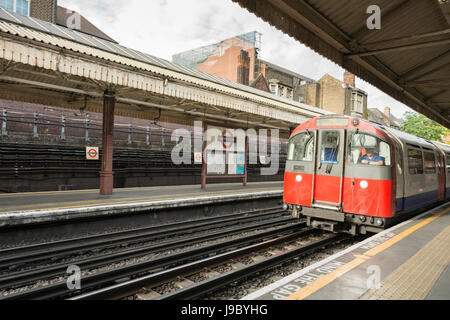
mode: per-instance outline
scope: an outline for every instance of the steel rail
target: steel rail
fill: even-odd
[[[275,236],[288,233],[293,238],[313,232],[311,229],[299,232],[296,230],[306,227],[306,222],[301,222],[282,227],[272,230],[263,232],[253,235],[193,249],[186,251],[165,256],[155,259],[134,264],[115,269],[99,272],[81,278],[81,285],[83,290],[113,285],[118,280],[129,278],[151,272],[155,272],[164,269],[213,255],[216,255],[221,252],[252,243]],[[0,300],[35,299],[53,299],[66,297],[80,292],[68,290],[66,281],[59,281],[59,282],[45,286],[1,297]]]
[[[93,300],[116,299],[124,298],[137,293],[145,287],[151,287],[159,285],[169,281],[179,276],[196,272],[206,267],[214,266],[234,258],[238,257],[292,240],[300,237],[309,235],[319,231],[314,229],[306,229],[292,234],[255,244],[229,252],[221,254],[198,261],[176,267],[153,274],[124,282],[111,286],[70,298],[69,300]],[[327,242],[320,240],[314,243],[314,248],[322,246]]]
[[[253,263],[230,272],[225,273],[211,279],[208,279],[185,288],[156,298],[155,300],[185,300],[198,298],[208,293],[218,289],[238,280],[248,277],[258,272],[269,269],[298,257],[309,253],[321,247],[332,244],[349,236],[340,234],[322,239],[296,249],[291,250],[272,257],[267,258],[259,262]]]
[[[124,250],[113,253],[75,261],[60,263],[55,265],[47,266],[36,269],[13,273],[9,273],[0,278],[0,289],[17,288],[38,280],[43,280],[58,276],[65,276],[68,265],[76,265],[84,270],[103,267],[103,266],[120,262],[128,259],[141,257],[149,254],[183,247],[189,245],[197,244],[202,241],[213,240],[224,236],[228,236],[265,227],[284,225],[287,223],[297,221],[291,218],[282,218],[284,219],[267,220],[262,223],[258,223],[209,233],[198,236],[169,241],[157,244],[150,245],[137,248]],[[298,223],[292,223],[286,228],[298,228]]]
[[[80,254],[84,251],[105,249],[126,244],[136,243],[144,241],[151,241],[160,238],[172,237],[188,233],[192,233],[209,229],[213,226],[222,227],[226,224],[231,225],[273,215],[282,214],[282,209],[273,209],[274,211],[261,214],[256,211],[211,218],[188,222],[181,222],[165,225],[147,227],[111,233],[57,241],[53,242],[8,249],[0,250],[0,269],[27,263],[49,259],[55,260],[55,258],[67,256],[73,254]],[[251,216],[244,216],[249,213]]]

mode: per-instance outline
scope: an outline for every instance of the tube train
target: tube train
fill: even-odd
[[[283,208],[292,210],[293,217],[307,216],[307,225],[334,232],[342,232],[354,234],[380,231],[390,226],[400,219],[418,210],[450,199],[450,145],[429,141],[373,122],[346,116],[328,115],[309,120],[297,127],[292,133],[289,141],[284,183]]]

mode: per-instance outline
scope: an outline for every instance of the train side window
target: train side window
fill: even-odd
[[[424,154],[425,164],[425,173],[429,174],[430,173],[436,173],[436,168],[435,157],[434,153],[429,152],[425,152]]]
[[[421,151],[414,149],[408,149],[408,160],[409,172],[411,175],[418,174],[423,174],[423,162],[422,151]]]
[[[391,147],[385,142],[378,138],[374,136],[362,133],[357,133],[349,136],[348,161],[354,164],[372,165],[385,166],[391,166]]]
[[[305,132],[296,135],[290,139],[288,149],[288,160],[293,161],[313,161],[314,139],[314,133],[309,132]]]

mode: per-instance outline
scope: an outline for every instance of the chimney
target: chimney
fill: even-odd
[[[261,63],[261,72],[264,77],[265,79],[266,77],[266,67],[267,67],[265,63]]]
[[[389,127],[391,124],[391,111],[390,107],[385,107],[384,112],[385,116],[387,117],[386,122],[388,123],[386,123]]]
[[[57,0],[32,0],[34,1],[30,1],[30,16],[36,18],[40,20],[46,21],[51,23],[55,23],[56,17]]]
[[[347,71],[345,71],[344,74],[344,83],[355,88],[355,75]]]
[[[250,58],[248,52],[244,50],[241,50],[238,59],[237,78],[237,82],[245,85],[249,85],[250,65]]]

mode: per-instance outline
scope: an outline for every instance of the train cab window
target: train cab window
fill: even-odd
[[[299,134],[298,134],[291,138],[289,142],[288,149],[288,160],[295,161],[313,161],[314,143],[314,132],[304,132]]]
[[[391,149],[389,144],[374,136],[366,134],[361,133],[357,133],[349,136],[349,145],[348,162],[355,164],[368,165],[387,166],[391,166]]]
[[[425,164],[425,173],[436,173],[436,168],[435,157],[434,153],[429,152],[425,152],[424,154]]]
[[[422,151],[421,151],[414,149],[408,149],[408,162],[409,172],[411,175],[418,174],[423,174],[423,162]]]
[[[336,131],[321,131],[321,136],[322,134],[320,155],[321,155],[320,161],[323,163],[338,163],[339,155],[340,137],[340,133]]]

